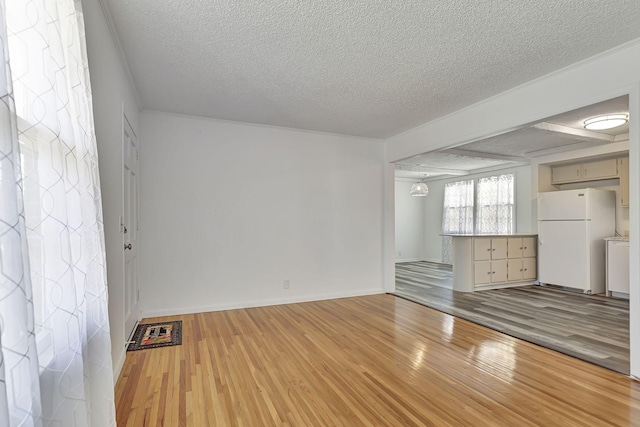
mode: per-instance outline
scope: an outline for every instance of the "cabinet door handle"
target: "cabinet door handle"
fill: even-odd
[[[518,270],[522,272],[524,270],[522,269]]]
[[[524,249],[526,250],[527,248],[525,245]]]
[[[493,251],[497,250],[495,249],[495,248],[491,250]]]
[[[588,173],[588,171],[585,167],[584,174],[586,177]]]
[[[495,274],[495,271],[493,271],[492,274]]]
[[[488,248],[487,251],[491,251],[491,248]]]
[[[524,270],[525,271],[527,271],[526,267]]]

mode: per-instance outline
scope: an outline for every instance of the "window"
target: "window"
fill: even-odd
[[[443,222],[442,230],[446,234],[464,234],[473,233],[474,188],[474,184],[473,180],[468,180],[445,184],[444,193]]]
[[[442,232],[446,234],[509,234],[514,231],[513,220],[514,198],[514,174],[505,174],[478,179],[475,188],[475,199],[474,195],[474,180],[453,182],[445,185],[444,190],[444,203],[442,215]]]
[[[504,175],[488,177],[479,179],[477,185],[477,199],[475,229],[476,234],[509,234],[513,232],[514,190],[514,174],[504,174]]]

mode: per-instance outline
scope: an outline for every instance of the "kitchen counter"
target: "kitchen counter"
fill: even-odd
[[[629,237],[627,236],[616,236],[614,237],[605,237],[604,240],[607,241],[618,241],[627,242],[629,241]]]
[[[537,234],[525,233],[515,234],[442,234],[453,238],[453,290],[463,292],[472,292],[484,290],[526,285],[536,283],[537,273]]]
[[[537,234],[531,233],[523,233],[501,234],[448,234],[440,234],[441,236],[460,237],[516,237],[520,237],[537,236]]]

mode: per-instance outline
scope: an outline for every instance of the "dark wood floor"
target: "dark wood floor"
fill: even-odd
[[[130,427],[297,426],[622,426],[637,425],[640,420],[640,383],[616,373],[391,295],[375,295],[362,297],[149,319],[143,322],[183,320],[183,345],[128,352],[116,389],[117,425]]]
[[[451,289],[451,268],[445,265],[425,262],[396,264],[396,295],[510,335],[590,362],[624,374],[629,375],[629,305],[627,300],[580,294],[536,286],[532,286],[467,293],[457,292]]]

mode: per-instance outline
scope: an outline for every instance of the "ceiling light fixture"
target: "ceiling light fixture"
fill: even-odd
[[[424,197],[428,195],[429,191],[429,189],[427,185],[424,181],[430,174],[428,173],[424,173],[424,172],[419,175],[422,175],[422,181],[413,184],[410,190],[410,195],[413,196],[420,197]]]
[[[595,117],[588,119],[584,121],[584,128],[591,130],[601,130],[610,129],[615,127],[620,126],[628,122],[628,114],[613,114],[611,115],[607,115]]]
[[[429,191],[427,184],[423,182],[418,182],[413,184],[410,190],[410,194],[411,196],[424,197],[428,195]]]

